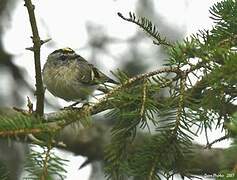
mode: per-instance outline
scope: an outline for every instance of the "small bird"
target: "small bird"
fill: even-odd
[[[43,68],[43,81],[46,87],[53,95],[61,98],[67,101],[82,101],[87,99],[91,94],[92,96],[93,91],[97,89],[100,84],[105,84],[103,83],[107,82],[115,84],[119,84],[117,82],[108,77],[91,64],[87,62],[84,58],[79,55],[75,53],[75,51],[70,48],[59,49],[54,51],[49,55],[45,64]]]

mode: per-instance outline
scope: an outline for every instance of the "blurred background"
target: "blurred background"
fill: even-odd
[[[45,62],[48,54],[56,49],[66,47],[70,47],[90,62],[94,64],[106,74],[112,76],[110,72],[118,68],[126,72],[131,76],[141,73],[157,69],[164,63],[167,58],[166,53],[164,48],[153,44],[151,39],[140,29],[136,25],[126,22],[117,16],[117,12],[121,12],[124,16],[128,16],[129,11],[135,12],[137,16],[144,16],[153,22],[157,27],[162,36],[173,42],[181,40],[187,36],[196,32],[200,29],[209,29],[213,24],[209,17],[208,8],[218,0],[179,0],[175,1],[169,0],[102,0],[99,1],[91,0],[84,1],[80,0],[69,0],[65,1],[51,0],[41,0],[39,1],[33,1],[40,35],[41,39],[51,38],[53,40],[41,47],[41,59],[42,67]],[[32,46],[30,25],[27,12],[23,0],[0,0],[0,107],[13,107],[26,108],[27,96],[35,103],[34,90],[35,86],[33,53],[24,49]],[[21,169],[25,154],[28,150],[27,146],[20,143],[14,143],[9,147],[5,140],[0,140],[0,161],[8,162],[8,168],[15,168],[16,170],[12,175],[13,179],[20,176]],[[78,171],[78,167],[83,161],[83,157],[60,151],[65,158],[70,160],[67,168],[68,172],[67,179],[71,180],[76,179],[94,179],[89,175],[92,170],[91,164]],[[68,103],[60,99],[55,97],[46,91],[46,113],[58,110],[59,108],[67,105]],[[196,141],[202,143],[204,137],[200,136]],[[219,145],[223,147],[227,142]]]

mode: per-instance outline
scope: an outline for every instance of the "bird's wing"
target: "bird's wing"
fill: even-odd
[[[76,64],[78,65],[77,72],[77,80],[82,83],[84,83],[90,85],[95,85],[100,84],[106,81],[108,78],[101,72],[95,67],[91,64],[90,64],[86,61],[80,61]]]
[[[106,82],[110,82],[111,83],[117,84],[117,82],[113,80],[108,77],[93,65],[88,63],[83,57],[80,56],[76,59],[78,59],[78,66],[80,66],[80,72],[78,72],[78,80],[82,83],[88,84],[90,85],[94,85],[101,84]]]

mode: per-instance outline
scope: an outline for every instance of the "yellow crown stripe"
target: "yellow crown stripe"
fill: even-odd
[[[74,52],[71,48],[67,47],[65,48],[63,48],[61,49],[65,52]]]

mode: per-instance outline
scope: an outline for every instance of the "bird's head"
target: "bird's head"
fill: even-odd
[[[64,48],[58,49],[54,51],[50,54],[49,55],[47,59],[48,62],[55,64],[67,63],[72,59],[76,59],[74,58],[78,55],[75,52],[75,51],[68,47]]]

